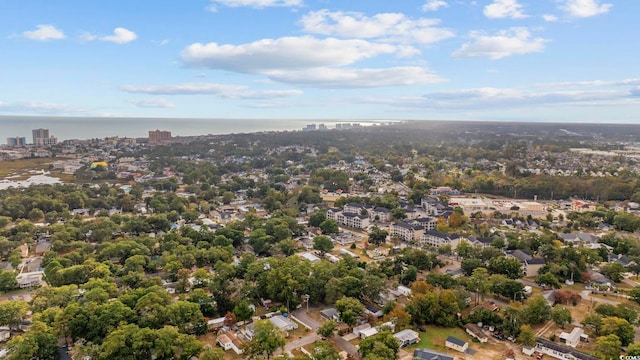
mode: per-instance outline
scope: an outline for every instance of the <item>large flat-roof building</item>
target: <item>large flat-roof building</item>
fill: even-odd
[[[24,137],[8,137],[7,140],[7,145],[12,147],[16,147],[25,146],[26,144],[26,138]]]
[[[53,145],[57,144],[57,138],[49,134],[49,129],[40,128],[38,129],[32,129],[33,144],[39,146]]]
[[[170,142],[172,138],[171,132],[169,131],[164,131],[156,129],[155,131],[149,131],[148,134],[148,143],[151,145],[165,144]]]

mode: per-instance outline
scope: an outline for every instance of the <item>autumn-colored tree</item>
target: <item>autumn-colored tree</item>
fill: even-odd
[[[408,327],[411,321],[411,315],[405,310],[403,306],[397,306],[387,315],[387,319],[395,322],[396,330],[404,329]]]
[[[234,325],[237,321],[237,318],[235,314],[231,312],[227,312],[224,318],[224,325],[229,327]]]

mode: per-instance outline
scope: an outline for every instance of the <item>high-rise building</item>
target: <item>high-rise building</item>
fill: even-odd
[[[170,142],[172,138],[171,133],[170,131],[165,131],[157,130],[153,131],[149,131],[148,134],[148,141],[150,145],[156,145]]]
[[[36,129],[32,130],[33,142],[34,145],[40,146],[53,145],[57,144],[57,138],[49,134],[49,129],[45,129],[41,128],[40,129]]]
[[[25,146],[26,144],[26,138],[24,137],[10,137],[8,138],[7,139],[7,145],[10,146],[14,147]]]
[[[40,129],[36,129],[32,130],[33,144],[37,144],[38,143],[37,139],[45,138],[49,138],[49,129],[45,129],[41,128]]]

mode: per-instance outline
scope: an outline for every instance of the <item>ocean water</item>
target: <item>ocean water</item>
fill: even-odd
[[[28,144],[32,142],[32,135],[31,130],[39,128],[49,129],[50,135],[57,137],[59,141],[70,139],[79,139],[102,138],[113,136],[126,137],[147,137],[150,130],[162,130],[171,131],[172,136],[216,135],[223,134],[269,131],[287,131],[300,130],[308,124],[325,124],[329,129],[334,128],[336,124],[358,123],[363,126],[372,125],[388,122],[388,120],[336,120],[266,119],[205,119],[183,118],[129,118],[65,117],[27,116],[12,116],[0,115],[0,143],[4,143],[7,137],[25,137]]]

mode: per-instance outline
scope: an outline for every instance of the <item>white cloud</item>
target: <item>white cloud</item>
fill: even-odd
[[[155,99],[145,99],[129,100],[129,102],[139,107],[146,108],[174,108],[175,104],[165,99],[157,98]]]
[[[272,71],[267,73],[270,79],[277,81],[304,86],[310,86],[324,88],[358,88],[375,87],[398,86],[405,86],[421,84],[429,84],[443,82],[445,79],[432,73],[427,69],[420,67],[392,67],[394,68],[374,69],[347,69],[325,68],[318,68],[301,71]]]
[[[554,22],[558,21],[558,17],[556,15],[550,14],[545,14],[542,16],[545,21],[550,22]]]
[[[525,28],[511,28],[511,29],[499,32],[493,36],[477,31],[471,32],[469,36],[473,39],[473,42],[463,44],[461,48],[455,51],[452,55],[454,57],[486,57],[492,59],[500,59],[508,56],[539,52],[544,50],[546,40],[542,38],[532,38],[530,32]]]
[[[162,47],[160,46],[165,46],[170,43],[169,39],[163,39],[161,40],[152,40],[151,42],[156,45]]]
[[[496,19],[506,18],[515,19],[521,19],[526,17],[523,11],[523,6],[516,0],[495,0],[490,4],[484,7],[484,14],[487,18]]]
[[[254,99],[267,99],[280,98],[301,95],[303,91],[297,90],[273,90],[255,91],[249,90],[247,86],[241,85],[234,85],[211,83],[187,83],[183,84],[161,85],[121,85],[120,89],[129,93],[140,93],[154,95],[198,95],[207,94],[216,95],[225,98]]]
[[[559,8],[564,11],[569,15],[573,17],[580,18],[586,18],[606,13],[612,8],[612,4],[605,3],[601,4],[599,0],[556,0],[561,3]]]
[[[341,37],[369,39],[374,38],[423,43],[433,43],[455,36],[454,32],[448,29],[437,27],[441,20],[421,18],[413,20],[400,13],[382,13],[369,17],[357,12],[333,12],[326,10],[310,12],[302,17],[300,21],[305,31],[310,33]]]
[[[35,30],[28,31],[24,31],[22,34],[25,39],[40,41],[55,40],[65,39],[65,34],[54,26],[46,24],[37,25]]]
[[[0,102],[0,109],[4,111],[11,112],[40,113],[38,114],[57,114],[61,115],[66,114],[74,114],[83,113],[87,110],[81,108],[65,104],[45,103],[31,101],[27,102],[22,102],[6,103]]]
[[[426,12],[439,10],[442,7],[447,7],[448,5],[446,1],[442,0],[430,0],[423,4],[422,7],[422,11]]]
[[[259,9],[270,7],[300,7],[304,5],[303,0],[211,0],[211,4],[207,8],[208,11],[215,12],[217,11],[217,5],[222,5],[228,7],[249,7]]]
[[[361,102],[383,104],[401,107],[411,107],[446,110],[500,108],[512,108],[525,107],[533,105],[607,105],[634,102],[638,103],[640,99],[635,99],[633,90],[579,91],[539,91],[535,92],[521,89],[485,87],[481,88],[463,89],[428,93],[421,97],[409,97],[367,98],[361,99]]]
[[[640,86],[640,79],[636,78],[630,78],[632,79],[615,80],[611,81],[595,80],[584,81],[564,82],[543,83],[533,85],[536,87],[594,87],[617,86]]]
[[[103,36],[98,39],[103,41],[112,42],[118,44],[123,44],[131,42],[137,39],[136,33],[125,28],[118,27],[113,30],[113,35]]]
[[[181,56],[186,65],[228,70],[244,73],[263,73],[270,70],[296,70],[329,66],[343,66],[352,64],[357,61],[371,58],[381,55],[412,56],[418,54],[418,50],[413,47],[374,43],[358,39],[344,40],[332,38],[320,39],[307,36],[303,37],[286,37],[275,39],[266,39],[239,45],[210,43],[206,44],[194,43],[183,50]]]
[[[89,32],[84,32],[78,36],[79,40],[83,42],[88,42],[96,40],[98,37],[95,35]]]

